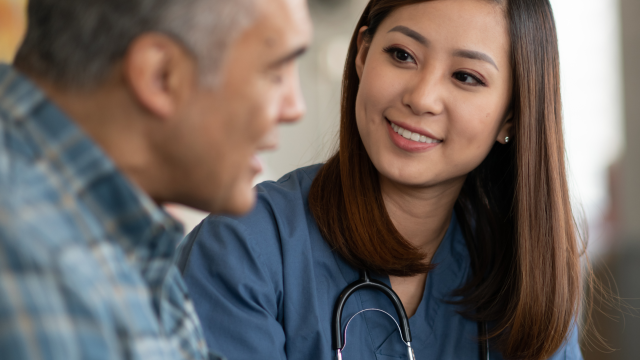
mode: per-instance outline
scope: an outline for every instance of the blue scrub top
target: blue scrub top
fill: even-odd
[[[323,238],[309,209],[307,198],[312,181],[321,164],[296,170],[275,182],[265,182],[257,186],[258,200],[254,211],[243,217],[209,216],[182,241],[178,261],[204,329],[207,345],[232,360],[280,359],[297,360],[334,360],[331,329],[333,307],[339,295],[346,286],[359,278],[359,273],[334,252]],[[437,267],[428,274],[423,298],[410,323],[416,359],[479,359],[477,324],[457,314],[458,307],[447,303],[452,291],[462,286],[470,275],[469,256],[461,230],[454,214],[446,234],[433,259]],[[369,311],[357,316],[350,324],[343,353],[343,360],[377,360],[407,359],[406,348],[393,321],[381,312]],[[382,309],[397,318],[392,304],[384,294],[371,290],[360,290],[347,301],[343,316],[343,326],[352,315],[361,310],[371,308]],[[551,359],[581,359],[577,331],[573,331],[565,345]],[[389,285],[389,276],[371,275]],[[492,350],[490,359],[503,359],[498,352]]]

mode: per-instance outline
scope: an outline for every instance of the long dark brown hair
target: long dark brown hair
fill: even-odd
[[[482,163],[468,175],[454,207],[471,256],[472,278],[453,295],[461,296],[461,313],[469,318],[494,324],[490,337],[505,357],[513,359],[542,359],[551,356],[561,345],[576,321],[581,296],[580,251],[576,224],[573,217],[565,171],[558,47],[553,13],[548,0],[504,0],[496,3],[504,9],[509,25],[513,87],[511,108],[513,116],[512,141],[506,145],[496,144]],[[371,0],[358,22],[351,41],[343,76],[339,150],[321,169],[314,181],[309,196],[309,206],[326,241],[352,266],[395,276],[410,276],[427,272],[433,267],[424,260],[426,255],[407,242],[395,228],[386,210],[380,188],[378,174],[363,145],[356,124],[355,105],[359,82],[355,66],[358,30],[363,26],[368,26],[365,36],[370,41],[382,21],[397,8],[427,0]]]

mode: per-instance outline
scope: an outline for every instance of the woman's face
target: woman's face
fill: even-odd
[[[431,186],[453,181],[464,181],[465,176],[482,162],[496,140],[503,143],[511,125],[508,112],[511,92],[510,44],[507,25],[502,9],[490,1],[470,0],[435,0],[402,7],[392,12],[380,25],[372,40],[368,43],[363,38],[361,29],[356,67],[360,82],[356,105],[356,115],[359,132],[365,147],[373,163],[382,176],[396,183],[413,186]]]

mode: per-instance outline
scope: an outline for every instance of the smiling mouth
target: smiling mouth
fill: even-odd
[[[434,144],[441,143],[441,140],[434,139],[418,133],[412,132],[397,125],[389,121],[393,130],[401,136],[408,140],[420,143],[427,143]]]

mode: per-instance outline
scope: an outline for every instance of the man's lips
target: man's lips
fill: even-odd
[[[260,140],[257,147],[257,151],[263,151],[276,150],[279,144],[279,129],[276,127],[271,130],[264,135]]]
[[[279,143],[276,137],[269,141],[264,141],[260,143],[251,159],[251,168],[257,173],[261,173],[264,169],[264,165],[258,154],[265,151],[272,151],[278,148]]]
[[[270,151],[277,150],[279,144],[277,143],[279,142],[273,142],[275,143],[261,144],[259,145],[257,149],[257,152]]]
[[[254,154],[251,159],[251,163],[250,164],[252,169],[257,173],[261,173],[263,170],[263,164],[257,154]]]

